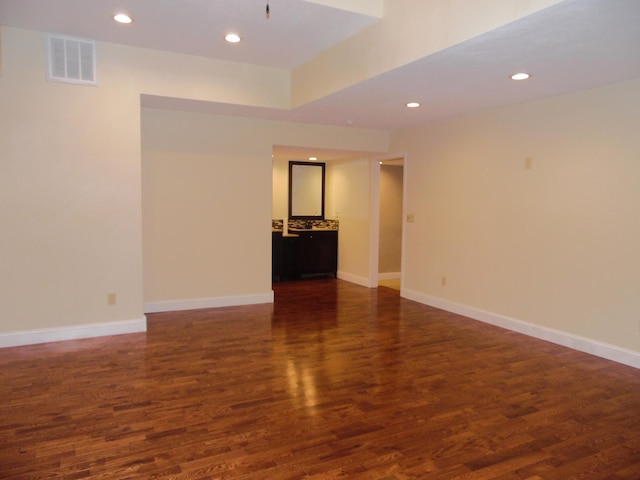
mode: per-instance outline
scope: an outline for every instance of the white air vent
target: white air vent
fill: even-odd
[[[88,40],[71,37],[56,35],[49,35],[49,60],[48,79],[56,81],[95,85],[97,84],[96,73],[95,50],[95,42]]]

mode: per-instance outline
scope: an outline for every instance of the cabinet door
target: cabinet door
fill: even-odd
[[[337,271],[337,232],[314,232],[312,233],[305,233],[300,235],[298,249],[298,267],[301,274],[314,274],[329,273],[335,276]]]
[[[299,251],[299,243],[300,239],[297,237],[291,237],[285,236],[282,243],[283,247],[282,255],[281,274],[283,280],[290,280],[298,278],[300,274],[300,271],[298,263]]]
[[[272,232],[272,281],[280,281],[282,277],[282,232]]]

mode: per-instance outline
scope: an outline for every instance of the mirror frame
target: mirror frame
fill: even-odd
[[[289,161],[289,184],[288,207],[289,219],[324,220],[325,216],[325,163],[298,161]],[[293,167],[296,166],[307,166],[317,168],[321,168],[321,179],[322,183],[321,188],[321,215],[292,215],[293,211],[293,200],[292,196],[293,190]]]

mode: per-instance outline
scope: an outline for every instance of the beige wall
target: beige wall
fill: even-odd
[[[410,291],[618,346],[640,351],[640,203],[640,144],[638,140],[638,113],[640,109],[640,81],[635,81],[443,121],[418,128],[395,132],[392,137],[392,151],[406,151],[407,213],[415,214],[415,223],[406,224],[404,287]],[[447,286],[442,286],[441,276],[447,276]],[[531,169],[526,169],[526,159],[531,158]]]
[[[257,119],[149,109],[143,109],[142,120],[144,277],[144,303],[169,302],[269,294],[271,290],[271,218],[287,218],[288,161],[273,162],[271,156],[273,143],[300,145],[309,138],[313,145],[321,145],[327,148],[338,143],[349,146],[354,150],[366,148],[387,148],[386,136],[374,131],[351,136],[352,129],[309,125],[303,126]]]
[[[380,235],[379,240],[378,273],[399,273],[401,269],[402,237],[402,229],[403,179],[403,167],[399,165],[380,165],[380,219],[379,223]]]
[[[370,176],[370,158],[334,162],[330,163],[331,179],[331,195],[332,199],[331,210],[332,217],[339,220],[339,244],[338,273],[339,277],[362,284],[368,284],[370,272],[369,258],[370,252],[370,228],[371,223],[370,206],[371,187]]]
[[[142,188],[144,257],[144,303],[265,293],[271,290],[270,256],[271,208],[271,146],[267,131],[259,129],[260,122],[241,118],[147,109],[142,110]]]
[[[288,219],[288,164],[289,160],[277,159],[273,161],[272,180],[273,189],[272,193],[273,197],[272,204],[272,219],[281,219],[285,221]]]
[[[108,65],[99,72],[99,87],[72,85],[46,81],[46,38],[44,34],[2,28],[3,75],[0,79],[0,263],[0,332],[6,332],[142,319],[139,98],[136,90],[127,79],[126,66],[110,62],[108,53],[101,51]],[[116,293],[116,305],[107,305],[107,293]]]
[[[82,86],[46,81],[46,34],[2,27],[3,75],[0,80],[0,221],[2,231],[0,254],[1,266],[0,334],[83,326],[95,326],[144,319],[141,169],[141,93],[284,108],[289,104],[288,72],[97,42],[98,86]],[[323,148],[387,151],[389,134],[358,129],[302,125],[150,110],[144,112],[145,158],[154,158],[151,185],[145,177],[145,195],[150,195],[158,204],[145,205],[145,212],[167,214],[150,227],[174,237],[149,247],[150,231],[145,235],[145,293],[151,301],[241,295],[270,290],[271,148],[272,144],[312,146]],[[109,293],[116,293],[116,305],[106,304]],[[188,242],[181,236],[181,228],[194,234]],[[177,191],[169,176],[184,183]],[[176,209],[189,213],[185,218],[177,214]],[[150,263],[154,256],[165,263]],[[180,259],[192,268],[188,273]],[[177,167],[183,160],[186,171]],[[162,276],[177,274],[173,280]]]
[[[3,75],[0,79],[0,158],[2,174],[0,178],[0,217],[3,233],[0,251],[2,300],[0,304],[0,332],[42,331],[77,326],[94,326],[143,320],[141,196],[140,97],[142,93],[286,108],[289,104],[289,71],[256,67],[97,42],[98,86],[82,86],[46,81],[46,37],[44,33],[1,27]],[[262,203],[269,205],[270,187],[265,187]],[[116,305],[108,305],[108,294],[116,294]]]

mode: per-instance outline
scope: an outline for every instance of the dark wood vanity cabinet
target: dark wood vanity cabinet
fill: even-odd
[[[292,280],[314,275],[331,275],[337,278],[338,231],[297,231],[293,234],[283,236],[282,233],[272,233],[272,277],[274,281]]]

